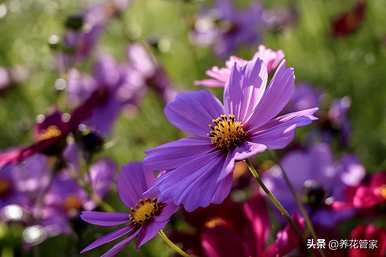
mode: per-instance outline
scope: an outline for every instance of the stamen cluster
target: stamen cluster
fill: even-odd
[[[159,215],[163,208],[164,208],[165,204],[161,203],[160,204],[156,198],[151,198],[153,199],[144,199],[140,200],[134,208],[130,210],[130,221],[133,225],[138,226],[148,223],[153,217]]]
[[[235,120],[235,115],[226,115],[224,114],[219,117],[213,120],[213,124],[208,124],[211,130],[209,133],[209,137],[211,141],[218,149],[223,150],[230,150],[234,148],[246,139],[247,135],[245,131],[241,122]]]

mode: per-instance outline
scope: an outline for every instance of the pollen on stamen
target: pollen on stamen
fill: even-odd
[[[155,198],[151,198],[153,199],[143,199],[137,203],[136,207],[130,210],[130,223],[136,226],[140,226],[145,224],[152,220],[155,216],[158,216],[161,212],[165,205],[163,203],[159,203],[157,199]]]
[[[235,115],[226,115],[224,114],[219,117],[213,120],[212,119],[212,124],[209,124],[210,129],[209,135],[208,135],[211,141],[218,149],[223,150],[229,150],[235,147],[246,139],[247,135],[245,131],[241,122],[235,120]]]
[[[53,125],[51,125],[46,129],[40,133],[39,132],[38,139],[39,140],[45,140],[50,139],[55,137],[59,137],[61,135],[61,131],[60,130],[57,126]]]

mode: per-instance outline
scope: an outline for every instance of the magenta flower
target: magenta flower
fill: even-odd
[[[209,79],[200,80],[195,82],[196,85],[211,87],[224,87],[229,78],[231,70],[235,62],[241,65],[246,64],[248,61],[241,58],[234,56],[232,56],[226,61],[225,66],[227,67],[219,68],[216,66],[212,67],[211,69],[206,72],[206,75],[210,77]],[[275,51],[262,45],[260,45],[257,52],[255,53],[254,58],[261,58],[267,67],[269,73],[273,71],[280,63],[284,58],[284,54],[282,50]]]
[[[224,105],[206,90],[184,93],[179,94],[174,101],[167,105],[165,112],[167,117],[172,124],[189,134],[186,138],[162,145],[146,152],[145,165],[152,170],[166,170],[152,189],[160,192],[161,200],[172,199],[176,205],[182,204],[188,211],[207,206],[211,203],[221,203],[231,190],[233,168],[236,161],[244,160],[268,149],[281,149],[288,145],[295,135],[295,128],[309,124],[316,119],[313,115],[318,108],[305,109],[301,111],[278,116],[291,97],[294,87],[294,72],[292,68],[287,68],[284,60],[279,66],[273,78],[267,88],[267,69],[262,60],[257,57],[243,65],[235,63],[231,70],[231,74],[224,91]]]
[[[115,245],[102,256],[105,257],[111,257],[115,255],[119,252],[137,236],[137,247],[140,247],[154,237],[167,223],[172,214],[176,212],[177,208],[174,204],[159,201],[156,195],[151,193],[145,193],[153,183],[155,177],[149,172],[144,170],[142,162],[133,162],[124,166],[118,177],[118,183],[117,181],[119,195],[122,201],[130,211],[128,212],[110,212],[112,213],[88,211],[82,212],[81,217],[85,222],[101,226],[113,226],[124,225],[123,227],[98,239],[85,248],[82,252],[83,253],[122,237],[126,236],[123,240]]]

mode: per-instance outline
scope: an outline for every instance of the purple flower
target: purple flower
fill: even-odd
[[[69,101],[74,105],[85,100],[91,95],[96,92],[103,97],[103,101],[100,101],[99,106],[96,107],[91,116],[85,123],[95,131],[103,135],[110,133],[113,125],[123,108],[136,103],[137,94],[141,94],[143,86],[143,80],[140,74],[125,64],[117,64],[111,56],[105,55],[100,57],[94,68],[92,78],[86,75],[80,74],[77,70],[73,69],[69,72],[68,86],[67,88]]]
[[[168,103],[175,98],[176,92],[165,70],[155,59],[143,45],[137,43],[129,45],[127,52],[128,61],[133,69],[143,76],[144,83],[151,88],[159,95],[164,102]]]
[[[230,0],[216,0],[214,8],[202,13],[195,24],[194,32],[192,34],[193,40],[200,45],[207,45],[214,44],[214,47],[216,54],[222,57],[226,57],[237,49],[240,45],[252,45],[260,40],[259,32],[264,25],[263,13],[263,9],[259,3],[254,3],[244,10],[237,10]]]
[[[48,191],[45,193],[42,205],[35,205],[34,215],[39,218],[41,223],[49,227],[53,234],[66,233],[70,233],[71,229],[69,223],[69,219],[76,216],[82,208],[87,208],[87,204],[89,200],[87,194],[78,184],[73,178],[71,178],[67,172],[63,171],[54,177]]]
[[[229,78],[231,70],[235,62],[239,65],[243,65],[248,61],[235,56],[231,56],[226,62],[224,68],[218,68],[216,65],[209,70],[207,70],[206,75],[211,78],[194,82],[198,85],[210,87],[224,87]],[[262,59],[264,63],[267,67],[269,73],[276,69],[279,64],[284,58],[284,54],[282,50],[275,51],[262,45],[260,45],[257,52],[255,53],[254,58],[258,58]]]
[[[67,71],[71,67],[75,64],[81,62],[90,56],[95,48],[104,30],[106,25],[111,18],[120,14],[125,9],[128,7],[130,1],[124,0],[117,0],[115,1],[108,1],[92,6],[81,14],[68,17],[66,24],[67,29],[68,29],[63,37],[63,42],[62,51],[57,56],[57,61],[59,69],[63,72]]]
[[[90,172],[91,185],[94,191],[98,197],[103,198],[111,189],[113,183],[115,172],[117,169],[115,162],[110,159],[104,158],[106,159],[103,159],[99,160],[92,165],[89,172]]]
[[[354,186],[359,184],[365,174],[364,168],[354,156],[346,155],[339,161],[334,161],[329,148],[327,144],[318,144],[306,151],[295,151],[291,152],[284,157],[281,162],[282,167],[287,173],[295,189],[301,196],[307,208],[314,223],[326,226],[333,226],[340,220],[350,217],[353,213],[351,210],[339,211],[334,211],[331,207],[331,203],[336,200],[341,202],[345,197],[345,189],[349,186]],[[288,187],[285,183],[282,177],[280,168],[275,166],[264,174],[264,181],[287,210],[293,212],[297,210],[296,204],[291,194],[288,193]]]
[[[149,187],[153,184],[154,178],[153,174],[143,168],[142,162],[133,162],[124,166],[118,177],[117,183],[119,195],[121,200],[130,211],[128,212],[102,212],[86,211],[82,212],[81,217],[85,222],[101,226],[114,226],[123,225],[121,228],[98,239],[85,248],[82,252],[83,253],[105,244],[109,243],[119,238],[125,237],[123,240],[116,244],[108,251],[102,257],[111,257],[115,255],[119,252],[137,236],[137,247],[140,247],[151,239],[166,225],[169,220],[170,216],[176,212],[177,207],[171,203],[159,201],[155,194],[145,193]]]
[[[284,60],[280,65],[267,88],[267,82],[268,78],[267,69],[262,60],[255,58],[243,65],[234,64],[231,74],[224,91],[224,106],[212,94],[204,90],[179,94],[174,101],[167,105],[165,113],[170,122],[178,128],[188,133],[188,137],[146,151],[145,165],[151,170],[166,170],[152,189],[160,192],[161,200],[172,199],[176,205],[182,204],[189,212],[199,207],[205,207],[212,203],[219,203],[223,201],[231,189],[233,168],[236,161],[244,160],[268,149],[281,149],[291,142],[295,134],[295,128],[309,124],[316,118],[312,115],[318,108],[308,109],[293,113],[277,116],[288,102],[294,89],[294,72],[292,68],[287,68]]]
[[[296,85],[294,93],[291,99],[285,109],[286,112],[292,112],[317,106],[318,108],[321,104],[322,99],[323,95],[322,92],[321,92],[315,88],[307,84],[301,83],[303,84]]]

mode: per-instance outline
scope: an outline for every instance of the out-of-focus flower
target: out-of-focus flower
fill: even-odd
[[[111,189],[117,168],[115,162],[109,159],[105,158],[106,159],[101,159],[94,163],[91,167],[89,172],[90,172],[91,185],[93,190],[95,193],[99,198],[103,198]]]
[[[38,124],[36,132],[39,131],[39,133],[35,133],[36,142],[29,146],[14,149],[0,153],[0,168],[11,163],[18,163],[31,156],[38,153],[44,153],[49,155],[58,153],[56,151],[52,152],[50,150],[57,150],[58,146],[60,150],[64,150],[63,144],[65,138],[72,132],[78,129],[79,125],[90,117],[98,106],[104,103],[106,97],[97,90],[91,94],[88,98],[70,113],[61,113],[55,110],[50,114],[46,116],[39,116]]]
[[[211,203],[221,203],[230,192],[235,161],[244,160],[268,149],[278,149],[283,148],[291,142],[295,134],[295,129],[309,124],[316,119],[313,115],[318,108],[309,109],[277,116],[287,104],[294,90],[294,72],[292,68],[287,68],[284,60],[279,66],[268,87],[267,86],[268,75],[266,66],[261,59],[256,58],[243,65],[235,63],[231,70],[231,74],[224,91],[224,106],[220,101],[207,91],[203,90],[179,94],[174,101],[167,105],[165,113],[170,122],[190,135],[186,138],[151,149],[146,152],[145,165],[152,170],[166,170],[152,189],[160,192],[161,199],[172,199],[175,204],[184,206],[188,211],[207,206]]]
[[[192,225],[195,231],[186,234],[180,233],[175,235],[176,240],[180,240],[183,244],[198,256],[217,257],[217,256],[226,257],[240,256],[241,257],[255,257],[284,256],[299,246],[300,241],[296,233],[288,226],[279,231],[274,242],[270,244],[268,243],[271,230],[271,225],[266,205],[263,197],[257,194],[248,200],[242,203],[233,201],[229,198],[224,201],[221,205],[212,205],[204,209],[199,209],[192,213],[187,213],[185,217],[187,222]],[[296,215],[294,217],[299,227],[303,227],[303,220]]]
[[[285,108],[286,113],[287,112],[293,112],[298,111],[309,108],[316,107],[320,107],[323,96],[322,92],[321,92],[315,88],[310,85],[303,83],[301,83],[295,87],[295,89],[291,99]]]
[[[51,47],[59,51],[57,58],[58,67],[62,72],[66,71],[76,63],[80,62],[90,56],[96,45],[108,21],[113,17],[120,15],[120,13],[128,7],[130,1],[126,0],[113,0],[97,4],[91,7],[83,13],[78,15],[74,15],[67,18],[65,25],[67,30],[63,38],[63,42],[59,43],[59,38],[56,36],[50,38],[50,43]]]
[[[170,216],[176,212],[177,208],[174,204],[160,201],[155,194],[150,194],[145,192],[153,183],[155,179],[152,172],[144,170],[142,162],[136,162],[125,165],[118,177],[117,183],[119,195],[121,200],[130,211],[128,212],[98,212],[88,211],[82,212],[81,217],[85,222],[101,226],[112,226],[125,225],[117,230],[98,239],[85,248],[82,252],[83,253],[122,237],[128,236],[115,245],[103,255],[112,257],[118,253],[137,236],[137,247],[140,247],[151,239],[166,225],[169,220]]]
[[[272,29],[277,32],[280,32],[296,24],[298,20],[298,12],[294,6],[289,6],[291,7],[283,7],[265,10],[263,15],[266,26]]]
[[[379,228],[371,224],[366,225],[359,225],[352,230],[351,235],[351,240],[357,240],[358,247],[354,248],[354,247],[350,248],[349,253],[349,257],[381,257],[386,255],[386,228]]]
[[[358,185],[365,175],[365,169],[354,156],[346,155],[339,161],[334,161],[330,150],[327,144],[320,144],[312,147],[308,150],[304,151],[294,151],[287,154],[281,161],[281,165],[287,174],[296,191],[302,198],[304,204],[305,204],[314,223],[328,227],[334,226],[339,221],[353,215],[353,210],[348,209],[344,211],[336,211],[331,206],[334,201],[340,201],[345,199],[345,190],[350,186]],[[268,171],[264,173],[264,181],[274,194],[289,212],[297,211],[296,203],[291,194],[288,193],[288,188],[282,176],[282,172],[278,166],[275,166]]]
[[[367,0],[357,0],[355,5],[352,9],[338,17],[333,21],[332,26],[332,30],[333,36],[338,37],[344,37],[349,35],[358,30],[361,24],[362,24],[365,17],[365,13],[367,5]]]
[[[6,88],[10,85],[10,77],[7,70],[1,67],[0,68],[0,90],[4,90]]]
[[[136,43],[134,44],[130,44],[127,50],[127,54],[128,60],[132,68],[144,77],[144,81],[146,85],[155,90],[156,92],[166,104],[175,98],[176,92],[166,72],[162,66],[155,60],[146,47],[140,44]]]
[[[252,45],[260,41],[260,32],[264,26],[263,9],[259,3],[253,2],[249,7],[244,10],[238,10],[230,0],[216,0],[215,5],[212,9],[206,10],[200,14],[195,23],[192,35],[193,41],[200,45],[214,45],[214,49],[217,55],[223,57],[227,57],[241,45]]]
[[[333,207],[339,210],[341,209],[354,208],[363,209],[367,209],[382,205],[382,204],[386,203],[386,172],[378,172],[378,173],[371,175],[371,178],[367,177],[358,185],[354,185],[346,190],[346,198],[339,202],[334,203]]]
[[[42,204],[35,206],[37,214],[35,213],[41,220],[41,221],[45,226],[49,226],[51,230],[56,232],[57,234],[62,233],[70,233],[71,229],[68,220],[74,217],[78,214],[80,210],[84,208],[88,200],[87,194],[76,182],[73,178],[69,177],[68,173],[62,172],[54,177],[48,190],[44,195]]]
[[[245,65],[248,61],[241,58],[235,56],[231,56],[225,63],[225,67],[221,68],[215,66],[210,69],[206,71],[206,75],[211,78],[208,79],[196,81],[195,82],[196,85],[199,85],[211,87],[224,87],[228,80],[230,76],[231,70],[235,63],[239,65]],[[272,72],[277,67],[284,57],[284,53],[280,50],[276,51],[268,48],[262,45],[260,45],[257,52],[255,53],[254,58],[258,58],[262,59],[268,70],[268,73]]]
[[[25,67],[19,65],[12,68],[6,68],[0,67],[0,94],[3,90],[4,91],[13,85],[16,84],[23,82],[28,76],[28,72]]]
[[[117,64],[111,56],[105,55],[100,57],[94,68],[92,77],[80,73],[74,69],[69,72],[68,85],[67,89],[69,102],[74,106],[86,100],[96,91],[104,100],[100,102],[91,115],[84,123],[101,135],[105,135],[110,133],[113,125],[123,108],[137,103],[138,94],[142,94],[143,86],[143,79],[140,74],[131,68],[126,64]]]

